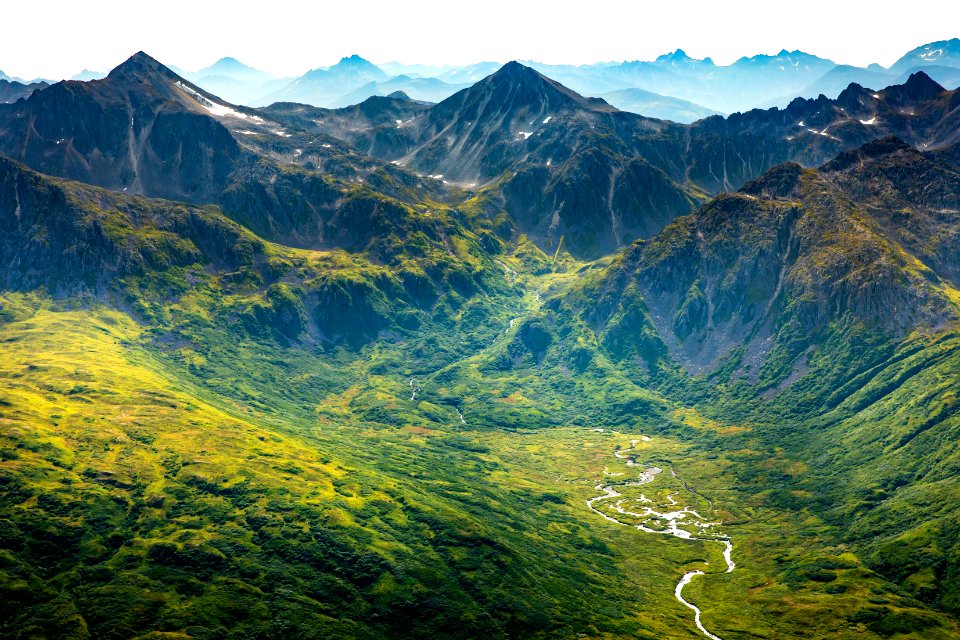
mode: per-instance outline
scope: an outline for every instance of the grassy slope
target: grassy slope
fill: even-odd
[[[622,532],[597,536],[568,492],[546,495],[543,477],[525,480],[469,438],[451,439],[423,428],[319,426],[306,438],[286,434],[299,426],[253,409],[219,407],[177,389],[158,358],[132,345],[142,339],[142,329],[115,311],[41,311],[4,325],[3,455],[4,459],[4,620],[24,637],[128,637],[152,628],[206,638],[244,632],[260,637],[284,637],[284,627],[310,637],[378,637],[388,628],[390,635],[464,637],[531,636],[575,630],[595,637],[655,634],[664,625],[635,610],[638,591],[656,594],[647,577],[625,578],[631,555],[608,547]]]
[[[7,297],[2,329],[4,514],[4,618],[24,637],[128,637],[152,629],[198,637],[289,637],[295,628],[304,637],[397,637],[397,628],[444,637],[548,636],[625,637],[697,637],[688,612],[672,598],[672,587],[685,568],[723,565],[716,545],[666,539],[607,523],[583,505],[629,436],[585,429],[576,406],[566,427],[514,432],[459,426],[434,378],[424,376],[422,399],[410,403],[406,380],[383,367],[398,360],[389,342],[364,352],[314,405],[316,418],[304,418],[304,411],[270,411],[287,402],[272,378],[250,377],[251,396],[238,385],[202,385],[216,361],[193,373],[182,355],[150,347],[145,330],[120,313],[96,309],[62,310],[31,297]],[[799,462],[750,448],[760,443],[748,429],[708,421],[692,410],[672,410],[661,397],[665,421],[640,420],[630,430],[660,433],[649,444],[651,460],[670,460],[693,487],[711,498],[737,544],[735,574],[711,576],[688,587],[686,595],[703,608],[705,622],[723,637],[870,637],[868,624],[927,621],[932,624],[916,637],[948,637],[956,629],[869,570],[813,511],[778,508],[765,498],[762,474],[752,487],[737,471],[758,464],[769,474],[801,474]],[[560,405],[558,391],[532,385],[533,376],[507,371],[486,379],[521,425],[537,402]],[[234,361],[239,378],[287,355],[283,347],[248,347],[248,361]],[[516,335],[518,327],[490,346],[492,352]],[[525,282],[538,288],[563,276]],[[370,420],[377,415],[392,415],[391,424]],[[296,367],[309,372],[308,355]]]

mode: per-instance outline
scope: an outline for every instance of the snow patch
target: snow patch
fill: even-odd
[[[552,118],[554,116],[548,116],[543,120],[542,124],[548,124]]]
[[[524,140],[529,139],[529,137],[533,135],[533,132],[518,131],[518,137],[523,137]]]
[[[232,117],[245,120],[252,118],[246,114],[237,111],[225,105],[213,102],[195,90],[179,81],[174,83],[190,95],[214,116],[223,117]],[[256,118],[261,121],[263,119]]]
[[[876,121],[876,117],[874,116],[867,120],[860,120],[860,123],[864,125],[874,125]]]

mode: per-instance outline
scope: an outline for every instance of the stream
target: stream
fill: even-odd
[[[648,533],[669,535],[682,539],[724,543],[723,556],[727,567],[725,573],[732,573],[736,566],[732,558],[733,544],[730,538],[716,530],[722,522],[712,522],[692,508],[685,506],[678,508],[678,503],[673,494],[667,494],[665,504],[658,504],[642,493],[636,498],[626,498],[618,489],[643,486],[654,482],[663,471],[660,467],[639,464],[634,453],[637,443],[651,439],[643,435],[641,439],[631,440],[629,449],[615,451],[614,456],[628,467],[642,466],[643,470],[638,475],[635,480],[619,482],[613,485],[598,484],[595,489],[604,493],[585,501],[589,509],[609,521]],[[723,640],[711,632],[702,624],[700,608],[683,598],[683,590],[695,577],[705,575],[704,571],[694,570],[685,573],[677,584],[674,591],[675,598],[686,607],[693,611],[695,626],[710,640]],[[712,510],[712,502],[689,487],[670,465],[670,473],[687,491],[704,499]],[[596,504],[602,502],[612,513],[606,513],[597,508]],[[604,468],[604,475],[609,477],[622,476],[624,473],[612,473]]]

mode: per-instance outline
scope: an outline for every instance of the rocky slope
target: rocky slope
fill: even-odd
[[[781,381],[802,362],[800,357],[840,324],[859,325],[897,340],[918,327],[936,329],[955,319],[955,247],[957,168],[930,154],[921,154],[896,139],[886,139],[845,154],[815,171],[795,164],[782,164],[735,192],[718,197],[691,216],[680,218],[650,241],[636,243],[610,267],[608,274],[572,298],[574,306],[603,342],[620,359],[637,351],[638,338],[654,330],[656,339],[641,352],[651,363],[665,356],[695,371],[715,371],[724,361],[750,380]]]
[[[24,83],[14,80],[8,80],[4,78],[0,78],[0,103],[12,103],[16,102],[22,98],[28,98],[34,91],[48,87],[48,83],[44,82],[38,82]]]

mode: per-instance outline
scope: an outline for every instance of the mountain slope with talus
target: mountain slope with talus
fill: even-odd
[[[625,239],[653,233],[679,212],[691,210],[696,199],[682,185],[674,183],[660,170],[637,155],[633,137],[657,134],[670,124],[618,111],[602,100],[583,97],[515,61],[506,65],[490,77],[432,107],[423,114],[394,126],[377,128],[354,138],[356,146],[375,155],[471,189],[487,186],[490,199],[486,206],[491,215],[501,208],[511,214],[519,231],[530,234],[552,251],[564,237],[567,248],[579,255],[597,256],[621,244]]]
[[[955,318],[953,243],[956,196],[956,167],[930,154],[921,154],[896,139],[886,139],[847,153],[816,171],[791,164],[778,166],[734,193],[720,196],[693,215],[679,219],[650,241],[634,244],[615,262],[605,280],[595,283],[585,299],[602,301],[584,308],[589,325],[599,329],[604,341],[626,348],[636,327],[617,324],[613,319],[637,314],[620,306],[631,303],[627,292],[636,291],[644,301],[639,308],[665,343],[669,357],[697,371],[712,371],[732,356],[742,375],[782,380],[820,332],[839,322],[863,325],[897,339],[918,327],[937,328]],[[943,246],[931,245],[923,231],[943,232]]]
[[[706,195],[736,189],[780,162],[792,161],[815,167],[845,150],[891,134],[924,149],[948,146],[956,141],[956,92],[946,91],[921,72],[913,75],[906,83],[875,92],[852,84],[836,99],[795,100],[785,109],[756,110],[727,117],[710,117],[687,126],[622,113],[603,103],[577,95],[525,66],[513,62],[480,83],[416,115],[390,123],[334,133],[369,154],[480,192],[480,201],[490,217],[505,210],[517,231],[532,235],[546,250],[554,251],[562,239],[576,255],[596,257],[637,237],[650,237],[674,217],[692,210]]]
[[[377,186],[377,192],[412,203],[439,192],[438,188],[401,169],[362,155],[341,141],[323,133],[294,129],[255,110],[230,104],[193,85],[142,52],[138,53],[101,80],[87,82],[63,81],[16,104],[0,106],[0,152],[45,173],[90,183],[124,193],[167,198],[197,204],[216,203],[230,216],[268,239],[304,247],[350,246],[355,239],[323,231],[324,220],[345,203],[358,204],[372,212],[381,201],[362,186],[366,179]]]
[[[957,91],[946,91],[921,71],[902,84],[875,91],[851,83],[835,101],[822,96],[816,99],[796,99],[783,109],[754,110],[726,118],[712,117],[691,125],[685,136],[687,146],[681,153],[685,161],[671,172],[675,179],[685,177],[711,193],[736,189],[778,163],[792,161],[807,166],[818,166],[840,153],[879,138],[892,135],[922,149],[951,146],[957,143],[957,106],[960,95]]]
[[[242,159],[242,150],[225,128],[207,115],[213,110],[227,108],[215,103],[212,96],[187,83],[145,54],[139,53],[117,68],[105,79],[88,82],[64,81],[36,94],[25,102],[5,107],[0,114],[1,121],[0,150],[43,171],[133,193],[173,197],[183,200],[208,200],[226,184],[229,175]]]

